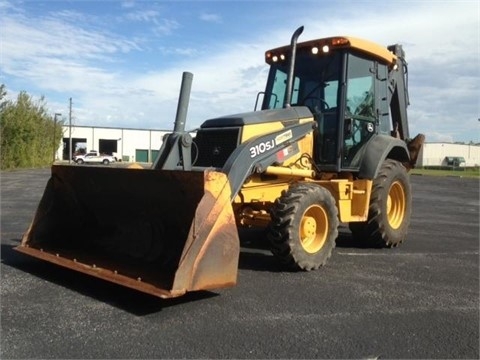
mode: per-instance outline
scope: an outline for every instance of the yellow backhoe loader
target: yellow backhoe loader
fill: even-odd
[[[52,165],[52,174],[31,225],[16,250],[34,257],[163,298],[176,297],[191,291],[228,287],[236,284],[240,248],[238,226],[255,226],[266,228],[272,252],[286,267],[303,270],[313,270],[325,264],[334,248],[340,222],[348,224],[356,241],[384,247],[396,246],[406,239],[412,204],[408,172],[414,164],[425,137],[420,134],[410,140],[407,116],[407,65],[402,47],[397,44],[386,48],[365,40],[342,36],[297,43],[303,30],[301,26],[293,34],[289,45],[267,51],[264,57],[270,68],[265,91],[258,94],[255,111],[207,120],[191,136],[185,125],[193,74],[184,72],[174,130],[165,137],[157,158],[150,169],[88,167]]]

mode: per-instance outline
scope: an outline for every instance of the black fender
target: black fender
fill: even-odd
[[[375,136],[366,144],[360,166],[359,171],[359,178],[366,179],[375,179],[382,164],[386,158],[394,159],[402,163],[410,162],[409,150],[408,152],[407,144],[403,140],[386,135],[379,134]]]

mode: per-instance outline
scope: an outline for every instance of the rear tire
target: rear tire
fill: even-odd
[[[315,184],[299,184],[291,187],[276,200],[271,211],[271,222],[268,233],[272,253],[284,264],[294,269],[307,271],[316,269],[325,264],[332,253],[338,233],[339,220],[335,200],[328,190]]]
[[[77,164],[81,164],[80,165],[84,163],[84,160],[82,159],[78,159],[77,162]]]
[[[393,247],[397,246],[405,240],[410,222],[412,205],[410,181],[406,169],[400,162],[390,159],[386,159],[383,164],[376,179],[373,182],[368,218],[367,222],[353,223],[349,223],[353,238],[369,246],[378,247]]]
[[[104,165],[108,165],[109,164],[109,160],[105,159],[104,158],[103,163]]]

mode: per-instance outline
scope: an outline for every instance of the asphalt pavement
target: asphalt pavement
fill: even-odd
[[[238,284],[233,288],[210,292],[192,293],[177,299],[163,300],[28,257],[13,250],[31,221],[49,176],[49,169],[1,172],[1,359],[36,358],[210,358],[320,358],[391,359],[395,358],[456,359],[479,359],[479,180],[458,177],[412,176],[413,214],[407,241],[398,248],[390,249],[363,248],[352,242],[348,230],[342,229],[331,259],[325,267],[313,272],[284,272],[268,250],[261,232],[242,231]]]

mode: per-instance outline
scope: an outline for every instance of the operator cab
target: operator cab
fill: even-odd
[[[315,161],[322,171],[354,171],[359,169],[361,156],[366,144],[374,134],[390,134],[391,130],[388,99],[388,66],[394,63],[395,55],[378,45],[362,40],[352,38],[338,37],[310,41],[297,44],[295,64],[292,82],[293,86],[290,106],[305,106],[310,109],[318,125],[316,134]],[[287,76],[290,64],[291,47],[283,47],[266,52],[266,62],[270,65],[270,69],[261,110],[282,108],[287,97]]]

